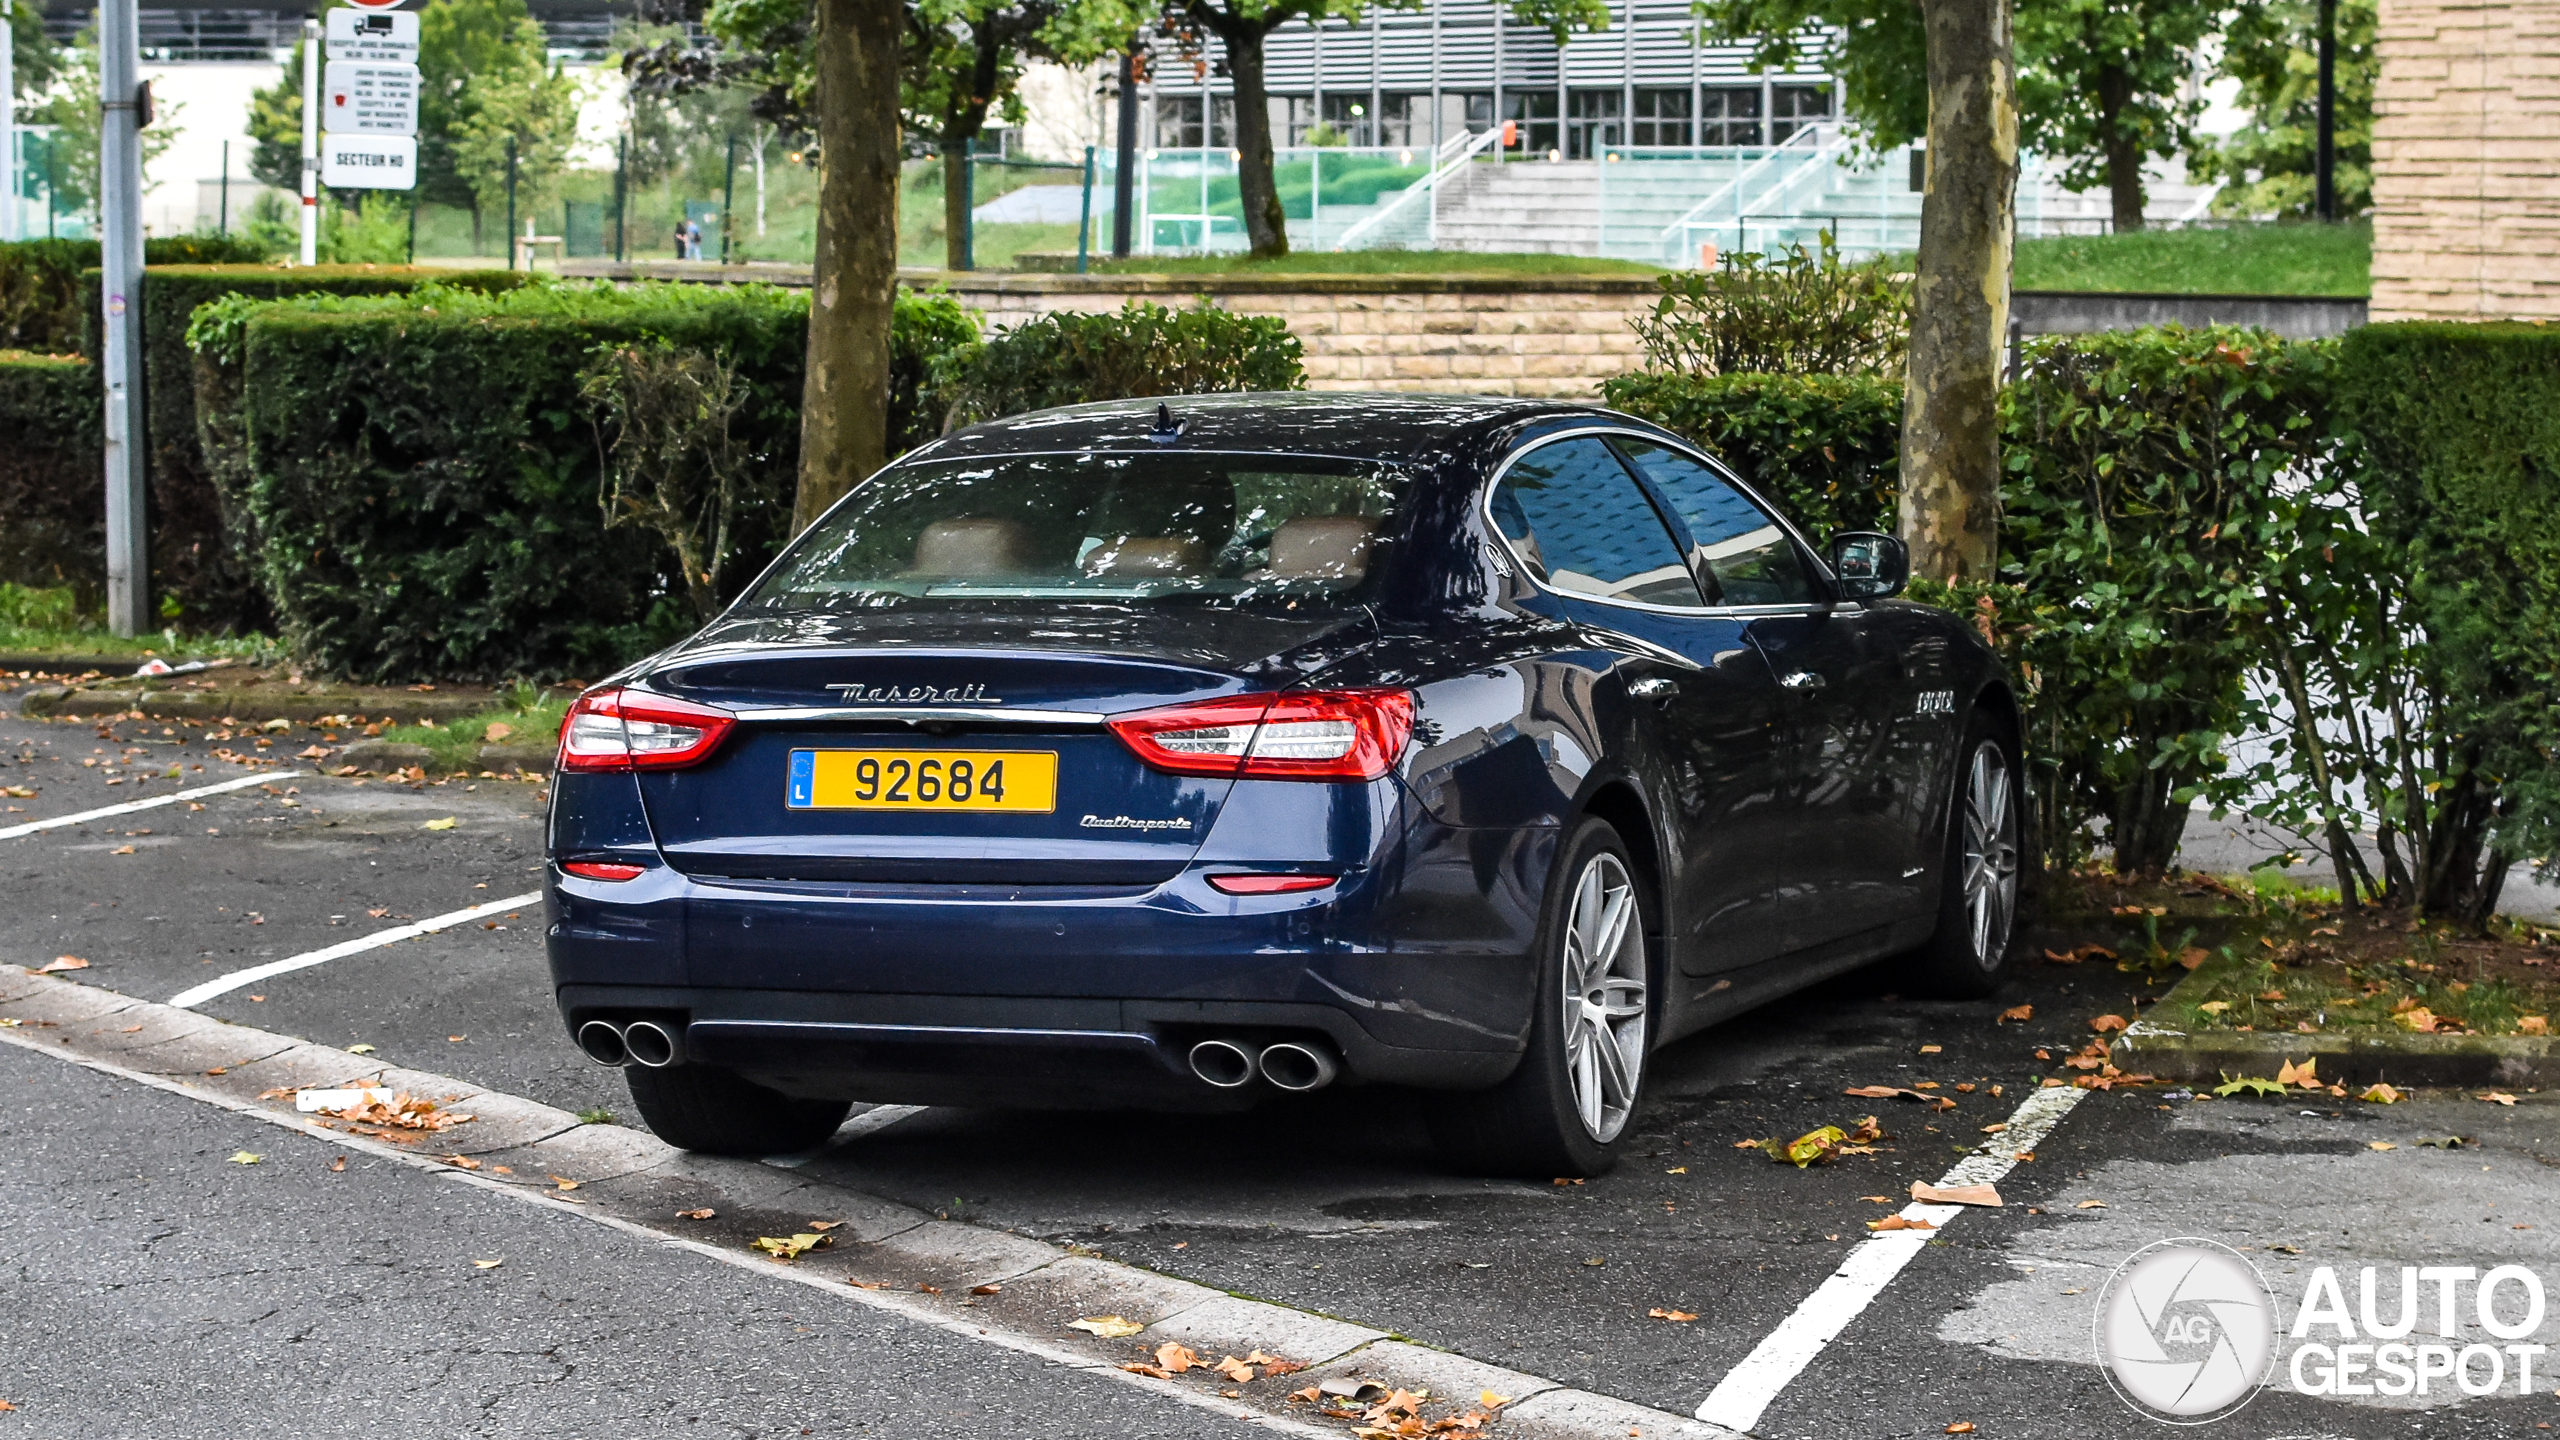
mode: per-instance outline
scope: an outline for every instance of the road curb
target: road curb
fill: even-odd
[[[768,1164],[687,1154],[636,1130],[586,1124],[570,1113],[449,1076],[372,1063],[364,1057],[7,965],[0,973],[0,1040],[499,1193],[1074,1368],[1251,1423],[1306,1436],[1343,1436],[1350,1427],[1321,1421],[1287,1392],[1337,1375],[1415,1391],[1473,1409],[1482,1391],[1507,1398],[1488,1433],[1532,1440],[1617,1440],[1629,1434],[1741,1440],[1740,1433],[1436,1349],[1375,1329],[1209,1287],[1024,1236],[945,1219]],[[401,1144],[348,1132],[294,1112],[290,1099],[260,1097],[285,1087],[385,1083],[478,1118]],[[1236,1385],[1202,1371],[1168,1381],[1120,1370],[1169,1340],[1215,1355],[1260,1349],[1309,1366],[1306,1374]],[[781,1265],[748,1248],[756,1235],[789,1234],[817,1219],[840,1221],[844,1241]],[[1107,1313],[1145,1324],[1142,1335],[1105,1340],[1064,1329],[1067,1321]],[[708,1209],[710,1220],[680,1221],[678,1211]]]
[[[273,718],[304,724],[339,715],[357,714],[388,723],[414,723],[422,719],[458,720],[486,711],[497,703],[492,697],[340,692],[320,692],[292,695],[254,691],[160,688],[145,686],[112,689],[47,686],[25,692],[18,713],[33,718],[111,717],[139,712],[153,719],[193,719],[204,722],[235,721],[254,725]]]
[[[2191,1084],[2238,1076],[2272,1077],[2285,1062],[2315,1061],[2322,1081],[2358,1087],[2380,1082],[2406,1086],[2535,1086],[2560,1082],[2560,1037],[2300,1032],[2189,1031],[2181,1028],[2229,973],[2228,965],[2210,961],[2182,979],[2153,1006],[2151,1016],[2131,1024],[2113,1045],[2114,1063],[2123,1070]]]

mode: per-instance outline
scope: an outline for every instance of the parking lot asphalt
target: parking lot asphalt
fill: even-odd
[[[1224,1117],[928,1109],[806,1161],[807,1173],[925,1210],[1083,1247],[1214,1287],[1340,1317],[1624,1399],[1686,1414],[1815,1292],[1915,1181],[1935,1181],[2089,1038],[2092,1016],[2132,1013],[2162,988],[2103,966],[2028,963],[1996,1001],[1956,1003],[1905,998],[1889,964],[1823,985],[1660,1052],[1625,1164],[1582,1185],[1528,1184],[1451,1176],[1437,1169],[1410,1103],[1390,1092],[1344,1088]],[[2091,1310],[2109,1271],[2143,1243],[2178,1235],[2215,1239],[2252,1257],[2289,1316],[2310,1266],[2539,1264],[2548,1278],[2560,1216],[2560,1096],[2521,1094],[2512,1109],[2447,1092],[2385,1108],[2331,1098],[2194,1102],[2152,1089],[2090,1094],[1998,1187],[2007,1205],[1956,1219],[1780,1393],[1753,1430],[1765,1436],[1930,1435],[1967,1422],[1981,1435],[2160,1434],[2115,1399],[2091,1352]],[[0,843],[12,917],[0,933],[0,961],[36,966],[67,953],[92,962],[68,978],[162,1001],[217,974],[533,889],[540,850],[538,787],[522,782],[363,782],[304,776]],[[558,1030],[531,908],[273,978],[204,1002],[201,1012],[477,1082],[571,1110],[631,1111],[617,1075],[581,1061]],[[243,773],[155,723],[104,727],[0,718],[0,784],[37,790],[0,824],[128,800],[137,768],[168,789]],[[2267,1391],[2234,1434],[2533,1434],[2560,1417],[2555,1377],[2528,1395],[2341,1401]],[[1801,1170],[1735,1145],[1873,1115],[1890,1135],[1875,1152]],[[1848,1086],[1926,1082],[1955,1109],[1843,1096]],[[36,1131],[97,1120],[19,1112]],[[2560,1351],[2560,1296],[2536,1338]],[[2477,1143],[2446,1151],[2416,1143],[2457,1134]],[[707,1310],[718,1302],[679,1291],[667,1303]],[[443,1204],[438,1193],[402,1193],[398,1206]]]

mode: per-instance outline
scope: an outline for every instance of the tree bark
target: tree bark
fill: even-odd
[[[1289,253],[1285,211],[1277,190],[1263,44],[1268,26],[1257,20],[1210,22],[1204,14],[1201,18],[1224,41],[1235,98],[1235,143],[1240,155],[1237,178],[1250,252],[1255,258],[1277,258]]]
[[[2008,319],[2018,116],[2009,0],[1922,0],[1930,97],[1929,190],[1924,199],[1901,450],[1900,530],[1911,550],[1913,573],[1944,583],[1990,579],[1996,559],[2000,466],[1996,408]]]
[[[806,526],[886,460],[891,330],[896,279],[900,48],[903,7],[899,0],[816,0],[817,128],[820,150],[815,279],[810,316],[794,533]]]
[[[968,184],[969,172],[968,153],[972,138],[946,132],[940,146],[943,172],[946,269],[962,270],[968,258],[964,245],[972,195]]]
[[[2098,78],[2101,142],[2109,183],[2112,229],[2120,234],[2144,229],[2145,188],[2142,173],[2142,149],[2136,137],[2118,122],[2133,98],[2131,75],[2117,66],[2104,67]]]

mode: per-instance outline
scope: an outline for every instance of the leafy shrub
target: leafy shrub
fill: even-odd
[[[901,454],[938,436],[944,428],[943,402],[933,389],[936,360],[979,341],[976,319],[952,296],[942,293],[918,294],[902,290],[897,296],[893,318],[889,418],[891,455]]]
[[[667,544],[697,620],[708,621],[721,609],[723,567],[735,554],[732,537],[750,458],[736,421],[752,397],[734,364],[722,355],[677,347],[663,339],[600,346],[578,378],[580,397],[595,414],[603,463],[602,511],[606,528],[632,523],[653,531]]]
[[[87,320],[81,274],[100,265],[100,244],[94,240],[47,240],[0,243],[0,348],[66,353],[81,343]],[[145,240],[145,265],[259,263],[270,257],[264,247],[238,237],[180,236]]]
[[[2340,428],[2361,451],[2362,508],[2373,538],[2375,596],[2346,595],[2372,641],[2352,654],[2401,723],[2407,706],[2429,710],[2422,747],[2366,746],[2380,752],[2367,769],[2405,762],[2396,804],[2384,813],[2411,841],[2412,886],[2420,907],[2477,921],[2493,910],[2505,870],[2519,858],[2560,855],[2560,339],[2538,325],[2417,323],[2367,326],[2342,341],[2336,388]],[[2424,644],[2412,650],[2394,643],[2414,629]]]
[[[1281,318],[1240,316],[1207,305],[1177,310],[1132,300],[1118,313],[1052,312],[952,351],[937,363],[934,382],[955,425],[1063,405],[1163,395],[1303,389],[1302,346]]]
[[[1662,295],[1651,312],[1633,321],[1648,370],[1691,375],[1756,374],[1837,374],[1900,375],[1908,342],[1913,283],[1893,273],[1889,259],[1843,264],[1830,234],[1824,231],[1817,251],[1796,244],[1780,255],[1731,254],[1713,271],[1672,271],[1660,276]]]
[[[1731,466],[1818,539],[1842,529],[1893,529],[1904,391],[1897,380],[1865,375],[1692,374],[1639,372],[1604,381],[1606,403],[1684,435]]]
[[[60,589],[77,596],[83,608],[94,608],[102,602],[104,577],[103,396],[91,365],[76,359],[0,352],[0,434],[9,438],[0,448],[0,583]]]
[[[493,294],[436,285],[382,297],[318,296],[200,314],[197,342],[212,371],[237,363],[235,415],[207,422],[246,453],[221,472],[251,530],[260,580],[296,653],[324,672],[370,679],[598,673],[691,627],[685,587],[644,534],[603,528],[598,440],[579,395],[579,379],[598,347],[658,343],[720,357],[750,392],[734,421],[744,449],[746,503],[731,524],[738,574],[750,574],[784,537],[796,456],[807,301],[772,287],[546,285]]]

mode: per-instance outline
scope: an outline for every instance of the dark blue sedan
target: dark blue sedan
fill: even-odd
[[[1913,987],[1981,995],[2002,976],[2015,901],[2021,794],[2016,706],[1987,647],[1952,615],[1899,601],[1906,552],[1887,535],[1843,533],[1818,550],[1736,477],[1665,430],[1595,407],[1498,399],[1292,393],[1097,405],[1025,415],[950,434],[875,474],[813,526],[716,623],[582,695],[564,727],[551,817],[548,952],[565,1021],[587,1056],[626,1068],[637,1108],[658,1135],[693,1150],[772,1154],[821,1142],[856,1102],[1216,1108],[1341,1083],[1414,1088],[1449,1164],[1490,1174],[1581,1175],[1604,1169],[1642,1096],[1649,1052],[1751,1005],[1889,955]]]

